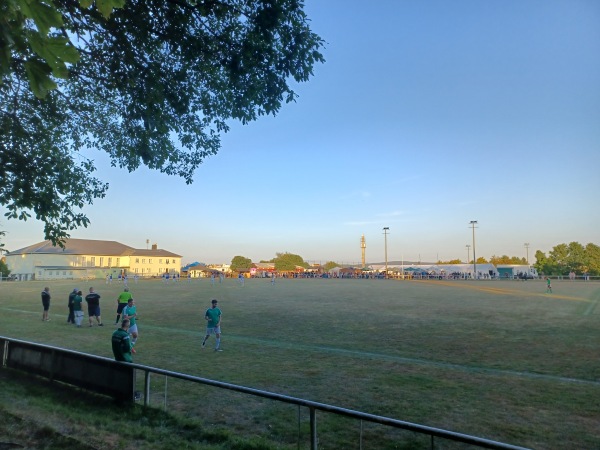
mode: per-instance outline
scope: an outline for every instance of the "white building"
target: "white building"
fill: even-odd
[[[68,239],[65,243],[65,248],[54,247],[50,241],[44,241],[6,254],[6,263],[14,276],[21,280],[47,280],[62,279],[105,278],[112,275],[114,280],[120,275],[148,277],[161,276],[165,273],[179,273],[181,266],[181,256],[163,249],[158,249],[156,244],[152,245],[152,249],[136,249],[114,241],[89,240],[81,239]]]

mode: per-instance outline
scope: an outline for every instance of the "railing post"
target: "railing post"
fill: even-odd
[[[317,433],[317,429],[316,410],[313,406],[309,408],[310,414],[310,418],[311,450],[317,450],[318,446]]]
[[[149,396],[150,398],[150,372],[146,370],[145,373],[144,397],[144,406],[148,406],[150,401]]]
[[[363,442],[363,421],[361,418],[360,423],[360,427],[359,444],[359,450],[362,450],[363,448],[362,444]]]

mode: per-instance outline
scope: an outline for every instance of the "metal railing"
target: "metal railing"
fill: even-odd
[[[317,411],[324,412],[359,420],[361,429],[364,421],[430,436],[431,449],[435,449],[435,438],[439,438],[471,445],[481,448],[504,450],[526,450],[526,448],[469,435],[372,414],[299,398],[209,379],[134,363],[123,363],[107,358],[46,345],[0,336],[0,359],[2,368],[12,367],[27,371],[28,363],[32,372],[50,379],[56,379],[56,372],[47,373],[39,367],[41,358],[20,359],[13,362],[13,353],[22,356],[20,352],[11,352],[11,343],[17,348],[25,347],[29,350],[37,349],[38,353],[45,356],[45,366],[57,367],[56,359],[68,357],[71,364],[96,364],[113,366],[116,372],[124,366],[144,372],[144,406],[150,406],[150,374],[157,374],[190,382],[232,391],[307,408],[309,412],[310,422],[310,449],[317,450],[318,444]],[[104,383],[96,388],[86,377],[84,389],[107,394]],[[59,380],[71,384],[81,386],[77,380],[71,379]],[[362,449],[362,432],[359,445]],[[132,375],[135,379],[135,373],[131,370]],[[134,394],[129,401],[134,401]],[[72,371],[74,373],[78,373],[77,369]]]

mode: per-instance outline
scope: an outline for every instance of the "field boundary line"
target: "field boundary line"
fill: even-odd
[[[593,300],[585,311],[583,316],[587,316],[592,315],[595,309],[598,305],[600,302],[600,292],[599,290],[595,296],[595,299]]]
[[[558,294],[534,293],[492,287],[480,286],[475,286],[455,283],[447,281],[437,280],[415,280],[416,282],[435,286],[436,285],[446,286],[458,288],[463,288],[501,295],[507,295],[525,297],[541,297],[551,299],[573,300],[578,301],[590,302],[588,298],[570,296]],[[483,280],[482,283],[486,283]]]
[[[354,357],[375,359],[402,363],[443,368],[472,373],[477,373],[547,380],[547,381],[583,384],[600,387],[600,381],[587,380],[567,377],[506,369],[497,369],[457,364],[430,360],[354,350],[316,345],[310,345],[256,338],[232,334],[227,334],[223,336],[227,340],[247,343],[254,345],[260,345],[293,350],[317,352],[323,352]],[[151,330],[197,336],[199,340],[206,334],[204,330],[177,329],[144,323],[142,328]],[[7,308],[0,308],[0,310],[32,314],[38,314],[37,312]],[[600,294],[595,302],[591,304],[586,311],[593,310],[600,301]]]
[[[346,356],[362,358],[368,358],[388,361],[443,368],[472,373],[477,373],[537,379],[541,379],[556,382],[583,384],[600,387],[600,381],[587,380],[567,377],[506,369],[497,369],[464,365],[416,358],[397,356],[380,353],[366,352],[326,346],[301,344],[295,343],[256,338],[250,338],[245,336],[225,334],[222,339],[258,345],[303,351],[331,353]],[[170,328],[166,327],[144,324],[144,329],[154,329],[160,331],[197,335],[200,340],[205,334],[204,330],[196,331]]]

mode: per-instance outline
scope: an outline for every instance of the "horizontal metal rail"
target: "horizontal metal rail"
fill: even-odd
[[[436,437],[489,449],[506,450],[527,450],[526,448],[469,435],[372,414],[304,399],[209,379],[135,363],[118,363],[109,358],[84,353],[43,344],[36,344],[26,341],[0,336],[0,341],[13,342],[38,346],[42,348],[65,352],[85,358],[106,361],[111,361],[116,364],[125,364],[145,373],[145,401],[148,397],[150,388],[150,373],[158,374],[191,382],[210,386],[286,403],[305,407],[309,409],[311,417],[311,442],[311,448],[316,448],[316,419],[314,415],[317,410],[365,421]],[[2,361],[3,366],[6,361]]]

